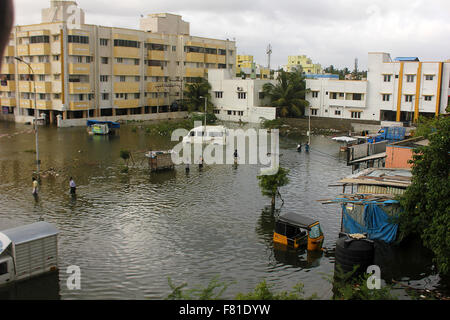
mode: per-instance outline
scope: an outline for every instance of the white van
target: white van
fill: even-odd
[[[228,129],[223,126],[200,126],[196,127],[189,131],[188,135],[183,138],[183,143],[190,144],[195,144],[210,143],[224,145],[227,143],[227,138],[229,134]]]

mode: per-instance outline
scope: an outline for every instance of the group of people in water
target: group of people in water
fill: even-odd
[[[32,177],[32,195],[36,198],[38,195],[38,184],[39,186],[38,180],[34,177]],[[73,196],[77,195],[76,194],[76,185],[72,177],[69,178],[69,182],[70,194]]]
[[[297,151],[300,152],[302,151],[302,146],[301,141],[297,146]],[[309,145],[308,141],[305,145],[305,151],[308,152],[309,152]]]

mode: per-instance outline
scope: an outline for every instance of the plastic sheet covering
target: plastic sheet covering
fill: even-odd
[[[389,243],[394,241],[397,235],[398,225],[391,222],[393,216],[389,216],[383,209],[383,204],[367,203],[364,206],[364,212],[363,216],[364,225],[361,225],[359,222],[352,218],[347,209],[345,204],[342,205],[343,215],[343,225],[345,233],[367,233],[369,239],[376,240],[381,240]],[[397,201],[386,201],[385,205],[395,204]]]

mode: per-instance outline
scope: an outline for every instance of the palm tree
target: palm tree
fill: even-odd
[[[194,111],[204,112],[204,104],[205,102],[203,97],[207,97],[207,111],[212,112],[213,106],[209,92],[211,86],[208,81],[204,78],[198,77],[191,83],[186,84],[184,94],[185,105],[187,106],[189,112],[196,112]]]
[[[304,115],[305,109],[309,104],[305,99],[306,89],[306,84],[303,76],[299,71],[290,73],[281,70],[277,80],[279,81],[276,84],[268,83],[263,86],[264,95],[270,98],[271,105],[277,108],[278,115],[284,117],[298,117]]]

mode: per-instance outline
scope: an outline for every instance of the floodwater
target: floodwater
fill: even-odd
[[[8,298],[73,299],[165,299],[170,292],[168,277],[177,285],[187,282],[189,287],[205,286],[215,277],[230,284],[222,298],[232,298],[238,293],[252,291],[259,282],[265,279],[276,290],[290,290],[299,281],[305,285],[306,296],[316,293],[322,299],[331,298],[331,285],[325,277],[333,274],[334,266],[333,250],[340,228],[340,211],[338,205],[323,205],[318,200],[332,197],[342,192],[341,188],[328,186],[352,172],[339,152],[339,144],[326,137],[312,137],[312,147],[309,153],[295,151],[297,141],[280,139],[280,164],[289,170],[290,184],[280,189],[284,202],[281,212],[294,211],[320,220],[325,236],[324,246],[331,251],[320,255],[274,247],[272,240],[274,218],[267,209],[270,199],[261,195],[258,183],[259,165],[205,165],[201,171],[194,164],[187,175],[182,164],[171,171],[150,173],[144,152],[148,150],[168,149],[174,146],[169,137],[151,136],[131,125],[122,126],[118,135],[108,137],[88,135],[84,127],[70,128],[39,127],[39,145],[42,171],[51,168],[59,175],[43,177],[37,202],[31,195],[31,177],[35,167],[34,134],[30,126],[0,122],[0,230],[42,220],[55,224],[59,230],[59,273],[27,282],[0,292],[0,297]],[[387,265],[382,274],[412,285],[435,287],[440,279],[435,275],[429,257],[414,246],[411,250],[402,250],[400,256],[385,249],[378,261]],[[67,266],[78,265],[81,271],[81,290],[69,290],[67,286]],[[122,149],[131,150],[133,155],[128,173],[122,173],[123,160],[118,156]],[[77,196],[73,198],[69,195],[68,179],[72,175],[77,185]]]

